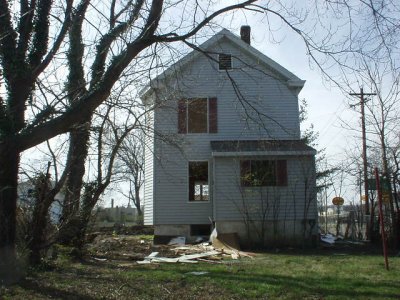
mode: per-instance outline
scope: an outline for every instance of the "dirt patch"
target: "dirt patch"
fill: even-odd
[[[112,236],[105,234],[98,234],[91,243],[87,244],[86,249],[88,253],[88,256],[92,256],[96,258],[112,259],[117,260],[140,260],[152,252],[152,241],[149,237],[143,238],[140,236],[124,235]]]

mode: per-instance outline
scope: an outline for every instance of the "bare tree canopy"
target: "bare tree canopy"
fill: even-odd
[[[106,101],[122,76],[148,77],[152,69],[159,61],[154,54],[164,45],[182,41],[189,45],[198,44],[196,39],[209,28],[217,27],[215,23],[234,18],[233,12],[261,16],[267,30],[274,34],[278,26],[284,26],[299,35],[305,44],[309,57],[327,77],[338,83],[343,82],[329,72],[332,67],[341,78],[347,78],[347,72],[357,71],[360,57],[381,62],[386,61],[392,70],[398,70],[399,44],[398,26],[399,22],[399,6],[393,1],[308,1],[302,10],[296,1],[280,1],[268,2],[255,0],[227,2],[214,1],[112,0],[103,1],[87,0],[26,0],[14,1],[0,0],[0,231],[0,257],[6,261],[14,261],[17,185],[20,155],[24,151],[63,133],[78,131],[88,124],[96,108]],[[133,63],[137,65],[135,72],[128,72]]]

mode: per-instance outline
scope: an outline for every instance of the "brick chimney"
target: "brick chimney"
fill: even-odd
[[[250,45],[250,37],[251,27],[247,25],[243,25],[242,27],[241,25],[240,33],[241,39],[245,42]]]

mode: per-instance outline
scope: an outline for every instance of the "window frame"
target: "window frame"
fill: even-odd
[[[178,112],[177,121],[178,125],[177,132],[179,134],[193,135],[204,134],[214,134],[218,133],[218,98],[214,96],[210,97],[203,97],[183,98],[178,101]],[[190,101],[205,100],[206,102],[206,131],[202,132],[189,132],[189,111]]]
[[[187,164],[187,186],[186,184],[187,190],[187,203],[209,203],[211,199],[211,195],[210,176],[210,164],[209,160],[189,160]],[[199,162],[207,163],[207,173],[208,193],[208,200],[190,200],[190,163],[201,163]]]

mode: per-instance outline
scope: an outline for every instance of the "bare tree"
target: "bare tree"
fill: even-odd
[[[137,211],[138,215],[142,217],[141,189],[143,185],[144,181],[144,136],[141,132],[141,128],[127,138],[123,143],[118,153],[119,160],[122,162],[121,171],[119,172],[123,172],[126,178],[129,183],[129,192],[128,196],[129,204],[131,200]]]
[[[0,257],[7,262],[15,261],[15,229],[18,171],[21,153],[26,150],[62,133],[71,132],[71,154],[68,160],[77,162],[74,167],[79,174],[84,173],[85,147],[89,135],[87,131],[95,109],[107,99],[116,83],[131,63],[146,55],[160,45],[189,40],[219,16],[240,9],[263,15],[269,28],[274,31],[271,20],[281,22],[300,36],[305,43],[310,58],[328,78],[334,79],[319,61],[326,60],[339,66],[342,71],[354,67],[348,65],[349,57],[370,56],[377,58],[394,56],[393,49],[397,49],[398,6],[391,2],[387,5],[353,1],[335,2],[327,1],[311,7],[324,13],[331,12],[337,19],[345,18],[345,24],[336,24],[337,31],[323,23],[324,18],[318,18],[307,28],[300,28],[301,20],[312,10],[308,8],[304,14],[299,14],[294,2],[292,6],[279,2],[264,4],[260,1],[250,0],[224,6],[208,1],[170,1],[156,0],[118,1],[112,0],[99,3],[89,0],[74,1],[20,0],[19,5],[11,5],[10,1],[0,0],[0,59],[1,67],[0,84],[5,91],[0,98],[0,205]],[[25,111],[27,106],[38,103],[36,90],[43,84],[42,88],[48,90],[59,89],[58,96],[37,109],[37,113],[33,117]],[[76,199],[80,194],[81,179],[68,176],[69,198]],[[66,213],[77,210],[72,199]],[[324,34],[316,35],[317,29],[328,29]],[[66,58],[68,63],[68,73],[64,64]],[[343,35],[343,26],[348,32]]]
[[[214,10],[210,7],[193,11],[194,15],[193,21],[186,31],[179,31],[172,28],[167,32],[159,26],[161,18],[170,5],[160,0],[118,3],[113,0],[99,8],[89,0],[82,0],[75,7],[73,0],[54,2],[46,0],[38,1],[20,1],[20,6],[11,7],[8,1],[2,0],[0,4],[0,54],[2,70],[1,83],[6,92],[0,98],[0,163],[2,167],[0,175],[0,256],[6,263],[15,261],[15,237],[17,186],[18,171],[21,152],[58,135],[86,125],[90,120],[95,109],[108,98],[114,85],[129,64],[143,52],[156,44],[181,41],[192,37],[217,16],[235,9],[245,8],[257,1],[246,1]],[[61,93],[57,100],[45,107],[31,120],[25,112],[25,107],[35,98],[36,83],[39,78],[51,79],[50,68],[58,68],[59,74],[66,71],[58,64],[59,55],[63,55],[63,44],[67,39],[68,32],[71,49],[68,53],[71,65],[66,93]],[[94,38],[85,50],[82,32],[89,27],[92,32],[85,32]],[[201,8],[199,3],[193,3],[194,8]],[[69,104],[64,102],[65,97],[70,99]],[[88,76],[90,80],[81,81]],[[98,23],[93,26],[92,20]],[[87,7],[91,8],[90,14]]]

